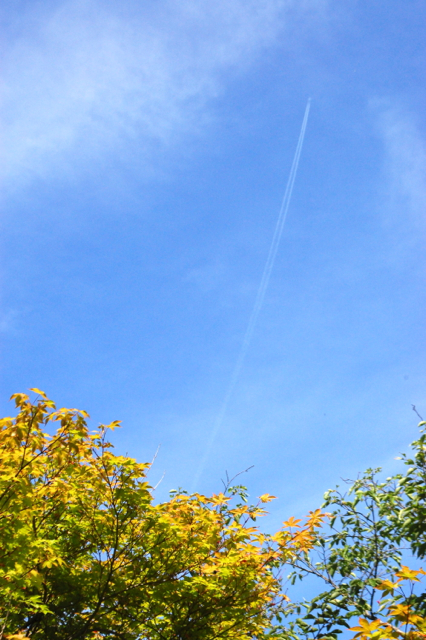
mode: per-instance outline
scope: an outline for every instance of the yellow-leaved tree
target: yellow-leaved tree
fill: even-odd
[[[318,527],[323,517],[319,511],[311,513],[304,524],[285,527],[273,535],[262,534],[253,521],[266,513],[261,505],[272,497],[265,494],[254,507],[245,503],[244,488],[235,487],[214,496],[175,494],[166,502],[156,505],[146,475],[150,465],[137,463],[134,459],[114,454],[106,436],[109,430],[118,426],[118,421],[89,432],[86,412],[73,409],[57,409],[41,390],[31,389],[37,396],[33,402],[27,394],[14,394],[18,415],[0,420],[0,639],[69,640],[102,638],[110,640],[197,640],[263,638],[273,626],[275,615],[285,608],[285,596],[281,595],[280,571],[313,545]]]

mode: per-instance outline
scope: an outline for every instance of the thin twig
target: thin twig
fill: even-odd
[[[253,468],[254,468],[254,465],[252,465],[244,470],[243,470],[236,474],[230,479],[229,478],[228,472],[226,470],[226,478],[227,482],[226,485],[223,479],[222,478],[222,482],[224,486],[224,491],[226,492],[229,488],[232,482],[239,476],[247,472]]]
[[[423,418],[418,412],[415,405],[413,403],[412,405],[412,409],[420,419],[421,420],[423,421]]]

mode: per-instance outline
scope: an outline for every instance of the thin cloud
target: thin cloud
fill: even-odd
[[[387,105],[379,104],[379,129],[383,140],[385,153],[384,162],[385,193],[384,198],[386,214],[391,227],[398,226],[409,235],[419,231],[423,236],[426,229],[426,141],[414,119],[403,109]]]
[[[35,176],[48,177],[58,171],[79,171],[89,162],[124,150],[129,142],[134,145],[141,142],[147,162],[156,149],[175,144],[184,134],[199,132],[209,117],[208,102],[223,90],[226,75],[234,69],[245,70],[265,47],[273,45],[282,34],[287,22],[302,12],[310,15],[324,7],[324,0],[307,0],[299,6],[294,0],[229,0],[213,3],[203,0],[175,3],[167,2],[159,9],[149,5],[136,11],[132,3],[99,3],[95,1],[67,2],[55,7],[37,5],[20,18],[19,36],[6,34],[6,59],[4,67],[4,101],[3,128],[5,175],[10,185]]]
[[[21,315],[16,309],[3,310],[5,311],[0,312],[0,334],[14,334],[16,331],[16,325],[18,317]]]

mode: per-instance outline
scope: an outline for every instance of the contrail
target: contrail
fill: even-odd
[[[289,176],[274,232],[273,237],[257,294],[238,357],[221,407],[216,419],[207,444],[204,455],[201,461],[194,479],[192,491],[194,491],[204,470],[214,442],[221,427],[232,395],[239,377],[244,360],[250,345],[259,314],[262,307],[279,246],[289,207],[301,153],[308,119],[311,99],[309,97],[306,107],[298,141]]]

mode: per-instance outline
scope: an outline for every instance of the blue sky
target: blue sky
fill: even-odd
[[[245,480],[254,496],[268,491],[280,497],[271,507],[273,521],[317,507],[325,489],[371,465],[395,470],[394,457],[417,435],[412,403],[425,415],[425,261],[426,219],[425,40],[426,8],[423,2],[331,0],[106,1],[42,2],[19,0],[2,3],[2,276],[1,328],[2,356],[1,392],[3,413],[10,413],[7,397],[35,385],[62,405],[87,409],[96,423],[122,419],[124,428],[113,436],[118,450],[148,461],[162,444],[151,477],[153,484],[166,472],[157,494],[163,498],[171,488],[192,486],[230,380],[256,296],[293,157],[307,99],[313,100],[291,206],[267,293],[240,376],[197,488],[205,492],[219,491],[226,469],[231,475],[254,464]]]

